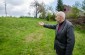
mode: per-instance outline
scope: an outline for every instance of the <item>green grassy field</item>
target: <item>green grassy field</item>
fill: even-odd
[[[50,22],[43,20],[39,19],[27,18],[0,18],[0,55],[55,55],[55,52],[53,44],[54,44],[55,32],[54,30],[45,28],[38,25],[38,22],[42,21],[49,24],[55,24],[57,23],[52,21]],[[81,26],[77,26],[73,28],[75,28],[75,36],[76,40],[75,47],[73,53],[75,55],[85,55],[85,29],[80,29]]]

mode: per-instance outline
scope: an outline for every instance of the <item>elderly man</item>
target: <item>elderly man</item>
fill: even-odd
[[[56,50],[56,54],[59,55],[72,55],[73,50],[75,42],[75,39],[73,27],[72,23],[65,19],[65,13],[61,11],[57,12],[55,19],[58,23],[59,24],[53,25],[44,24],[43,22],[39,22],[39,25],[43,26],[43,27],[51,29],[55,29],[55,35],[54,48]]]

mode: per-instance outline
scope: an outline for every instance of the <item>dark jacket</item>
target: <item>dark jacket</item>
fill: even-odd
[[[54,44],[54,48],[57,52],[57,54],[62,55],[72,55],[73,47],[74,49],[75,39],[74,32],[72,23],[67,20],[65,20],[61,26],[60,30],[58,32],[58,28],[59,24],[54,25],[50,25],[46,24],[43,26],[50,29],[55,29],[55,37]]]

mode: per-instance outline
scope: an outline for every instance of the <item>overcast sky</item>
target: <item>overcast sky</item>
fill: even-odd
[[[13,16],[27,16],[29,11],[30,12],[32,17],[34,15],[34,11],[35,9],[29,5],[33,2],[35,1],[33,0],[6,0],[7,6],[7,11],[8,15]],[[57,3],[57,0],[36,0],[40,3],[42,3],[42,2],[46,4],[44,5],[49,5],[53,7],[53,9],[54,11]],[[4,11],[5,5],[4,7],[5,2],[4,4],[5,0],[0,0],[0,16],[4,16],[5,14],[5,9]],[[84,0],[63,0],[63,2],[64,4],[72,6],[74,3],[75,5],[75,1],[79,1],[80,3]]]

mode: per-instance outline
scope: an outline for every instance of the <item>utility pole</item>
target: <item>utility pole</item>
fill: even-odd
[[[7,7],[6,0],[5,1],[5,14],[7,17]]]

